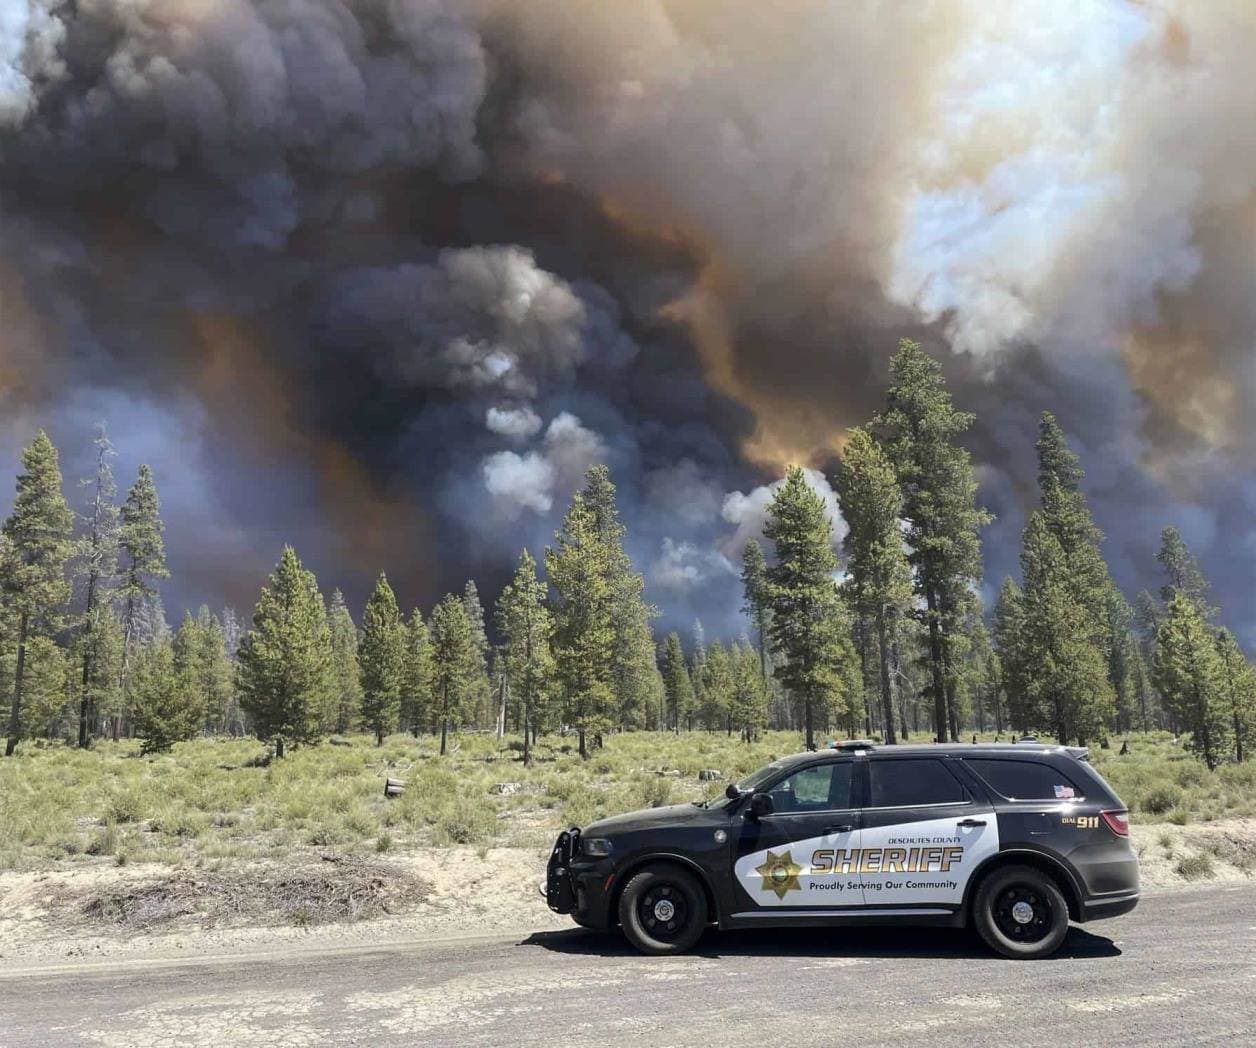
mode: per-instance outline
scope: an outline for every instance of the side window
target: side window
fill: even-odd
[[[970,768],[999,795],[1010,800],[1068,800],[1082,797],[1084,792],[1073,780],[1051,765],[1032,761],[1019,760],[970,758],[965,760],[966,765]]]
[[[869,762],[870,784],[870,808],[889,807],[918,806],[951,803],[961,803],[969,800],[968,792],[947,768],[942,760],[930,758],[874,760]]]
[[[848,761],[810,766],[787,777],[770,790],[776,813],[785,814],[848,808],[850,803],[852,763]]]

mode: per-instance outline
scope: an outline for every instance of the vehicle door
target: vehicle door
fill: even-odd
[[[939,756],[897,756],[874,752],[867,761],[868,793],[862,816],[860,873],[867,906],[936,908],[961,906],[969,877],[983,860],[999,850],[998,822],[990,802],[970,788],[949,759]]]
[[[848,756],[813,763],[792,770],[764,791],[771,800],[771,813],[752,815],[749,803],[743,808],[741,829],[734,860],[734,878],[739,905],[750,911],[774,911],[797,908],[830,909],[861,906],[863,899],[857,867],[860,843],[859,814],[854,794],[856,762]]]

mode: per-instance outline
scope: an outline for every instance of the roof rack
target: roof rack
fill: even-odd
[[[830,748],[845,752],[860,750],[869,750],[875,748],[875,743],[871,740],[852,740],[834,741],[830,743]]]

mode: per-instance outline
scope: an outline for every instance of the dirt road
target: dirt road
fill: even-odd
[[[992,958],[965,933],[882,929],[709,935],[693,957],[654,959],[634,955],[619,940],[576,930],[326,951],[10,971],[0,973],[0,1045],[16,1048],[61,1046],[340,1045],[736,1045],[869,1044],[1063,1045],[1256,1043],[1256,892],[1249,887],[1212,887],[1152,894],[1132,915],[1072,931],[1061,954],[1047,962],[1016,963]]]

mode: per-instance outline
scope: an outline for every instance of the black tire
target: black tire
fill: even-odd
[[[696,879],[678,866],[660,863],[648,866],[633,875],[625,886],[619,900],[618,913],[621,927],[628,941],[641,952],[648,954],[673,954],[685,952],[697,942],[707,925],[708,909],[704,891]]]
[[[972,905],[974,925],[984,942],[996,952],[1013,959],[1037,959],[1049,956],[1058,950],[1068,932],[1069,918],[1066,899],[1054,879],[1030,866],[1009,866],[995,870],[980,883]]]

